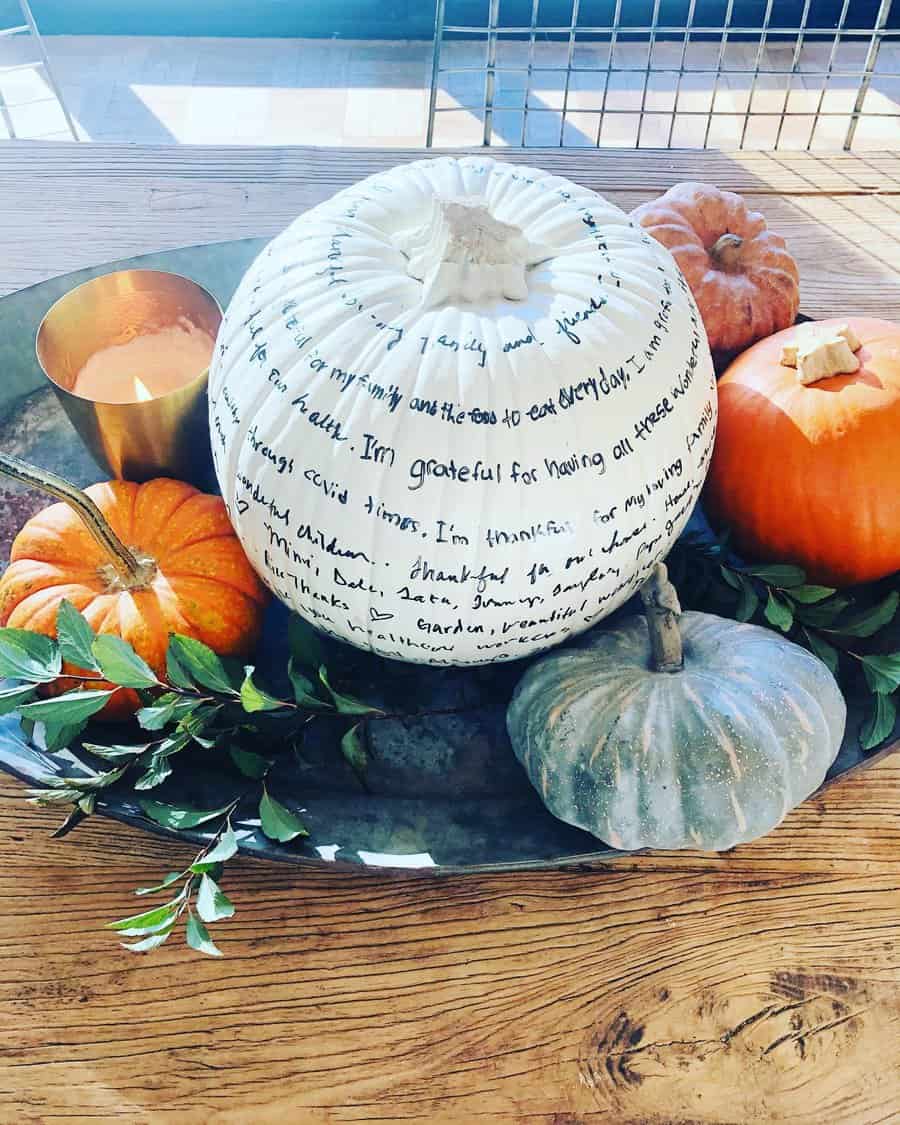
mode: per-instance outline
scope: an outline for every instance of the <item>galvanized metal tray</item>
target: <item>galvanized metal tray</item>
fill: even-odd
[[[511,751],[505,728],[505,708],[523,665],[495,665],[480,669],[435,669],[387,661],[335,644],[335,662],[350,667],[357,692],[397,716],[372,722],[367,792],[335,753],[335,730],[322,720],[300,756],[287,755],[272,776],[271,786],[280,799],[300,810],[311,832],[309,839],[281,846],[261,835],[254,809],[238,810],[241,849],[252,855],[293,863],[425,870],[435,874],[530,869],[601,863],[621,854],[584,832],[561,823],[546,811]],[[103,479],[49,390],[34,357],[34,335],[42,316],[56,299],[82,281],[112,269],[137,266],[174,271],[195,279],[225,304],[264,241],[251,239],[145,255],[52,279],[0,300],[0,448],[61,473],[81,486]],[[49,774],[76,771],[91,759],[78,747],[50,755],[25,738],[14,715],[0,719],[0,769],[34,785]],[[232,797],[233,781],[210,773],[199,754],[154,796],[203,808],[216,808]],[[850,698],[847,734],[825,784],[866,766],[900,746],[900,721],[891,738],[874,753],[861,750],[858,733],[865,714],[862,699]],[[46,498],[0,485],[0,558],[7,559],[12,538],[27,517],[45,505]],[[102,792],[96,812],[155,832],[203,842],[203,829],[171,834],[146,818],[131,794],[113,788]],[[286,611],[276,604],[268,613],[259,665],[274,675],[286,664]]]

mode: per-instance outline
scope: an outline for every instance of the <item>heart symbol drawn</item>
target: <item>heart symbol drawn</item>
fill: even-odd
[[[370,606],[369,610],[371,621],[374,623],[390,620],[394,618],[394,613],[387,613],[379,612],[374,606]]]

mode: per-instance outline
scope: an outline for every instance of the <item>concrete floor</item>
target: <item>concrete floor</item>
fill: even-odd
[[[83,140],[125,142],[287,145],[416,146],[425,143],[432,46],[425,42],[62,36],[44,39],[52,66]],[[823,74],[828,66],[830,43],[804,44],[797,74],[752,78],[758,50],[756,44],[727,43],[720,80],[703,70],[715,69],[720,46],[710,43],[689,43],[684,77],[678,80],[682,44],[656,43],[646,87],[647,44],[618,44],[610,68],[608,44],[577,45],[574,65],[597,70],[573,74],[565,89],[566,44],[537,43],[532,77],[523,139],[523,111],[527,81],[528,43],[500,43],[497,65],[518,69],[497,76],[492,144],[591,145],[598,144],[599,109],[606,104],[599,144],[625,146],[739,147],[797,149],[834,150],[843,145],[866,43],[842,43],[823,96]],[[35,57],[28,37],[0,40],[0,95],[8,108],[0,110],[0,137],[67,139],[64,119],[40,71],[23,70],[4,75],[1,67]],[[900,140],[900,41],[885,42],[863,111],[894,116],[863,116],[856,135],[855,149],[893,148]],[[441,74],[435,133],[436,146],[482,143],[483,71]],[[482,67],[484,43],[446,42],[441,67]],[[762,69],[791,70],[793,44],[767,45],[759,61]],[[779,120],[785,107],[789,114],[779,136]],[[814,128],[817,107],[828,114]],[[707,113],[715,109],[706,138]]]

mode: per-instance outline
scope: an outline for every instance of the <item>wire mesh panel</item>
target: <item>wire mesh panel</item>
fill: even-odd
[[[532,0],[437,0],[432,76],[427,133],[427,145],[605,146],[784,149],[895,148],[900,138],[900,13],[893,13],[890,0]]]

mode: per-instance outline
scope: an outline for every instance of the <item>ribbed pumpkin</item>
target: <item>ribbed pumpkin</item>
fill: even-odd
[[[674,255],[697,301],[712,352],[733,352],[794,323],[799,307],[799,273],[783,239],[769,230],[763,214],[749,210],[740,195],[705,184],[689,182],[676,185],[659,198],[636,208],[631,217]]]
[[[377,174],[308,211],[264,249],[236,291],[223,321],[210,374],[210,427],[218,481],[239,537],[258,572],[277,596],[322,631],[386,657],[436,665],[476,665],[521,658],[583,631],[627,600],[640,583],[642,568],[664,555],[685,525],[699,493],[712,451],[716,394],[712,363],[693,298],[671,255],[633,226],[622,211],[588,189],[535,168],[499,163],[481,155],[415,162]]]
[[[819,322],[814,329],[825,337],[840,327],[849,326],[863,346],[856,353],[860,369],[803,386],[795,368],[781,363],[782,350],[802,331],[790,329],[758,343],[736,359],[719,382],[719,427],[705,495],[706,508],[714,519],[731,529],[736,547],[750,558],[792,562],[804,568],[810,580],[835,587],[878,579],[900,568],[900,454],[900,326],[880,319],[852,318]]]
[[[763,835],[820,785],[841,744],[847,709],[834,678],[822,662],[803,649],[768,630],[696,612],[682,613],[661,564],[642,591],[648,611],[609,630],[594,630],[580,642],[535,661],[518,685],[508,710],[508,731],[516,754],[551,813],[619,848],[694,848],[720,851]]]
[[[114,480],[85,489],[112,533],[110,550],[102,545],[70,503],[53,504],[29,519],[12,544],[10,565],[0,581],[0,624],[53,636],[60,602],[65,599],[81,611],[96,633],[120,635],[158,674],[164,672],[169,633],[176,632],[200,639],[221,655],[247,654],[258,638],[266,595],[235,536],[220,497],[204,494],[185,482],[162,478],[142,484]],[[139,704],[136,692],[124,688],[115,694],[98,717],[105,719],[127,719]],[[115,540],[129,547],[137,568],[116,555]],[[61,679],[51,690],[69,690],[77,684]],[[65,672],[79,670],[64,664]]]

